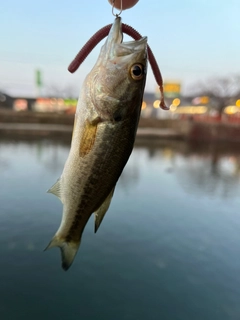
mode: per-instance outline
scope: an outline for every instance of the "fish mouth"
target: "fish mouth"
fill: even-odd
[[[114,23],[113,23],[108,35],[107,41],[107,45],[109,45],[117,43],[121,43],[123,39],[122,26],[121,18],[120,17],[116,17]]]
[[[106,51],[109,53],[108,56],[109,58],[124,56],[129,55],[133,53],[138,53],[146,51],[147,45],[147,37],[142,37],[141,39],[132,41],[123,42],[123,37],[122,26],[121,17],[116,17],[114,23],[113,23],[108,36],[107,40],[105,44]]]

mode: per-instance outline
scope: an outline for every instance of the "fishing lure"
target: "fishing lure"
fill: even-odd
[[[70,64],[68,68],[69,72],[74,73],[79,67],[90,53],[100,41],[107,37],[112,26],[112,24],[108,24],[96,32],[87,42],[82,48]],[[164,99],[163,84],[162,76],[156,60],[152,51],[148,44],[147,47],[148,57],[154,76],[156,81],[159,87],[160,93],[160,107],[164,110],[170,110],[165,103]],[[135,40],[140,40],[142,37],[142,35],[132,27],[126,24],[122,23],[122,32],[130,36]]]

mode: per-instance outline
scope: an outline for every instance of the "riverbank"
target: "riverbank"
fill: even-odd
[[[74,115],[57,113],[47,113],[25,112],[15,112],[7,110],[0,110],[0,134],[9,136],[18,134],[23,136],[36,135],[43,137],[66,136],[72,136],[72,131],[74,119]],[[182,139],[183,137],[180,131],[175,129],[171,120],[161,121],[157,119],[147,118],[141,118],[140,121],[137,133],[138,137],[145,138],[153,138],[176,139]]]
[[[140,120],[137,135],[140,138],[153,139],[180,140],[200,142],[229,142],[240,143],[240,125],[235,123],[203,121],[172,119],[167,119],[145,118],[141,117]],[[33,135],[41,137],[62,137],[71,138],[74,119],[74,115],[70,114],[54,113],[20,112],[16,112],[8,110],[0,110],[0,135],[3,136],[17,136],[15,135],[28,136]]]

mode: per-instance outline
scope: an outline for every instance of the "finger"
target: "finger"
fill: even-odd
[[[114,6],[115,8],[120,10],[121,8],[121,1],[122,1],[122,10],[128,9],[134,6],[139,0],[119,0],[115,0],[114,2]],[[111,5],[113,4],[113,0],[108,0]]]

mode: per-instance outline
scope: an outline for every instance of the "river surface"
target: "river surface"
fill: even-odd
[[[61,269],[59,248],[43,252],[61,222],[62,204],[56,197],[45,192],[60,176],[69,151],[69,143],[64,141],[38,140],[25,141],[4,139],[0,142],[0,320],[21,320],[25,319],[44,320],[52,319],[75,320],[145,320],[149,319],[178,320],[240,320],[240,146],[192,145],[181,142],[165,142],[137,141],[132,155],[117,185],[112,203],[96,235],[94,233],[94,218],[90,219],[84,233],[81,247],[71,268],[66,272]]]

